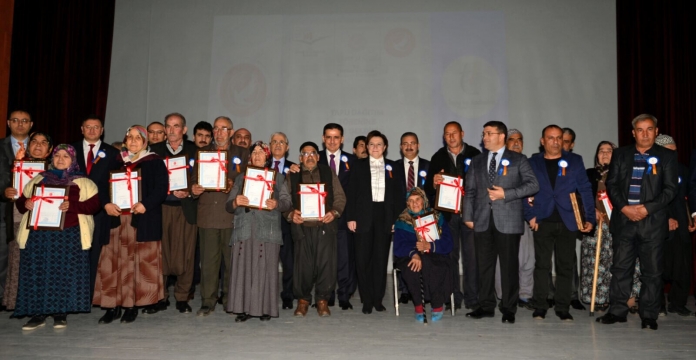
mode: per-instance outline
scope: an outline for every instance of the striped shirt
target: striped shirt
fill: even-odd
[[[641,154],[637,151],[634,155],[634,161],[632,174],[628,196],[628,201],[629,205],[636,205],[640,204],[640,195],[641,187],[643,176],[646,170],[648,153]]]

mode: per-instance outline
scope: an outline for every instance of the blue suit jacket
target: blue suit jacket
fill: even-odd
[[[566,227],[571,231],[579,230],[575,218],[570,198],[571,193],[579,192],[584,209],[585,221],[594,224],[596,223],[594,196],[592,192],[592,186],[588,179],[583,160],[580,155],[563,151],[561,158],[555,161],[565,160],[568,164],[565,170],[565,176],[556,175],[555,186],[552,188],[543,153],[534,154],[529,160],[531,166],[539,183],[539,191],[534,197],[534,205],[530,206],[527,201],[523,202],[525,217],[527,222],[536,217],[537,223],[548,217],[557,209]]]

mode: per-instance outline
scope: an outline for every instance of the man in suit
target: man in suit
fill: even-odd
[[[453,247],[450,256],[454,282],[453,287],[455,304],[447,304],[448,307],[454,306],[459,309],[463,300],[467,309],[473,309],[478,307],[479,298],[478,283],[478,274],[473,232],[462,223],[462,211],[456,213],[444,212],[442,214],[448,222],[452,233]],[[437,151],[430,160],[429,171],[426,177],[425,190],[428,197],[432,199],[435,197],[437,188],[442,181],[442,173],[454,176],[459,176],[465,181],[472,158],[481,153],[478,149],[464,142],[463,139],[465,134],[459,122],[450,122],[445,125],[443,138],[446,145]],[[464,291],[462,294],[459,272],[459,260],[462,255],[464,286]],[[462,197],[460,204],[464,202]]]
[[[503,323],[514,323],[519,291],[518,259],[520,235],[524,232],[523,202],[539,190],[539,184],[527,159],[524,155],[505,149],[507,128],[504,123],[497,121],[489,121],[484,126],[482,136],[485,151],[472,159],[466,180],[464,210],[464,221],[466,226],[474,230],[480,282],[479,295],[479,308],[465,315],[472,318],[493,317],[496,305],[495,288],[495,273],[496,259],[500,259],[502,291],[501,310]]]
[[[353,234],[349,232],[346,223],[346,217],[342,216],[338,221],[337,244],[337,290],[339,302],[339,306],[344,310],[353,309],[350,298],[357,288],[357,277],[355,265],[355,248]],[[343,152],[341,148],[343,143],[343,128],[340,124],[330,123],[324,126],[322,139],[324,146],[324,150],[320,152],[319,163],[328,166],[337,175],[346,196],[347,197],[351,195],[348,193],[350,169],[356,160],[355,156],[347,152]],[[335,301],[335,296],[333,293],[329,301],[329,306],[333,306]]]
[[[4,309],[2,303],[8,267],[8,242],[14,238],[14,232],[12,219],[14,202],[4,197],[4,189],[12,185],[11,170],[18,151],[28,149],[28,136],[33,124],[31,116],[27,111],[21,110],[16,110],[11,113],[7,121],[7,125],[10,130],[10,135],[0,140],[0,189],[3,189],[3,193],[0,197],[0,201],[4,203],[0,205],[0,309]]]
[[[103,208],[105,204],[110,203],[110,171],[119,169],[122,164],[121,153],[109,144],[105,143],[101,140],[104,131],[102,119],[95,115],[90,115],[82,121],[81,130],[84,140],[72,144],[76,151],[76,156],[80,169],[97,185],[101,207],[100,211],[94,215],[94,233],[90,255],[90,294],[93,294],[100,255],[102,246],[109,244],[110,239],[111,219]]]
[[[201,308],[197,311],[197,316],[208,316],[214,309],[218,296],[218,289],[222,281],[222,297],[223,309],[227,309],[227,304],[231,258],[229,243],[232,234],[234,222],[234,215],[224,210],[228,194],[232,187],[233,181],[239,173],[232,159],[236,158],[240,159],[239,172],[244,173],[249,157],[249,153],[247,149],[232,144],[231,139],[234,132],[233,124],[230,118],[223,116],[219,116],[213,122],[213,132],[214,142],[200,150],[226,152],[227,166],[227,187],[219,191],[212,191],[206,192],[202,186],[193,181],[191,191],[194,197],[198,199],[197,222],[200,241],[201,281]],[[219,275],[222,266],[222,276]]]
[[[400,148],[402,157],[401,161],[396,161],[394,168],[395,172],[404,176],[401,182],[402,188],[401,193],[405,194],[414,187],[424,188],[425,183],[430,163],[430,161],[419,157],[419,142],[417,134],[410,132],[406,132],[401,137]],[[399,299],[400,303],[406,304],[410,297],[408,290],[399,272],[399,288],[401,295]],[[428,200],[432,203],[432,199]]]
[[[534,287],[532,305],[535,309],[533,315],[534,319],[544,319],[549,306],[547,299],[549,289],[547,279],[551,266],[551,259],[555,249],[556,274],[555,313],[562,321],[572,321],[573,317],[569,312],[571,298],[575,251],[575,244],[579,231],[590,232],[596,222],[592,187],[587,177],[582,156],[563,151],[563,131],[558,125],[549,125],[543,128],[541,142],[544,152],[533,155],[529,162],[538,181],[540,190],[535,196],[533,207],[528,202],[524,202],[525,217],[534,233],[535,255]],[[570,195],[577,192],[581,195],[585,218],[582,228],[578,227]]]
[[[664,244],[668,234],[668,206],[677,193],[678,169],[676,152],[654,145],[655,139],[658,133],[657,120],[653,115],[641,114],[632,120],[635,144],[614,150],[606,182],[608,195],[613,207],[610,229],[613,237],[614,258],[611,270],[612,276],[610,287],[610,310],[596,321],[606,324],[625,322],[629,310],[627,304],[630,295],[636,258],[640,257],[641,282],[639,314],[642,320],[642,328],[657,330],[657,321],[660,305],[660,297],[662,293],[663,257]]]
[[[283,309],[292,309],[294,297],[293,290],[294,249],[290,223],[286,221],[281,221],[281,225],[283,241],[279,255],[283,272],[281,297]],[[287,159],[287,155],[289,147],[289,141],[286,135],[281,132],[277,132],[271,135],[270,142],[271,153],[273,158],[271,162],[272,167],[278,174],[286,174],[292,166],[296,164]]]

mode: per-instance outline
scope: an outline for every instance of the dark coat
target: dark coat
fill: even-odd
[[[157,241],[162,240],[162,203],[166,200],[169,184],[168,171],[160,156],[152,155],[148,157],[136,162],[133,170],[141,170],[142,201],[140,201],[146,209],[145,213],[132,216],[131,225],[138,230],[136,239],[138,242]]]
[[[341,157],[346,156],[347,162],[340,159],[336,159],[339,166],[338,178],[346,196],[348,199],[350,197],[349,186],[349,180],[354,164],[358,159],[354,155],[341,150]],[[320,157],[319,164],[323,164],[329,167],[329,162],[326,153],[326,149],[319,152]],[[345,216],[341,216],[338,221],[338,230],[347,230],[347,221]],[[286,166],[289,166],[287,160],[286,161]]]
[[[675,219],[678,223],[678,227],[675,231],[670,231],[668,240],[676,239],[687,243],[691,242],[691,237],[688,230],[688,221],[691,214],[687,214],[688,179],[690,178],[689,168],[682,164],[678,164],[679,168],[678,187],[677,195],[675,197],[670,203],[668,211],[668,215],[670,219]],[[693,213],[693,209],[689,209],[691,213]]]
[[[178,205],[182,206],[182,209],[187,223],[192,224],[197,224],[197,206],[198,202],[190,196],[183,199],[178,199],[173,194],[169,194],[166,201],[165,199],[165,204],[177,206]],[[157,154],[162,158],[185,155],[189,159],[196,159],[198,148],[193,142],[184,139],[183,144],[183,150],[179,154],[175,155],[170,152],[166,145],[168,141],[165,141],[151,145],[151,151]]]
[[[466,175],[470,167],[465,164],[466,161],[472,159],[482,151],[465,143],[464,144],[464,149],[457,157],[457,162],[453,162],[446,146],[439,149],[431,158],[429,166],[429,171],[427,175],[424,190],[430,199],[434,199],[437,191],[433,185],[433,179],[434,175],[443,171],[447,174],[457,176],[461,176],[465,184],[466,182]],[[449,212],[442,212],[442,214],[448,222],[452,214]],[[433,201],[433,206],[435,205]]]
[[[430,165],[430,161],[419,157],[419,166],[415,174],[416,187],[424,189],[427,176],[428,176]],[[405,170],[406,163],[405,165],[403,157],[402,159],[395,161],[394,172],[399,174],[401,179],[402,189],[404,194],[409,190],[407,184],[408,179],[405,174],[406,168]],[[426,175],[425,177],[421,176],[421,171],[425,171]]]

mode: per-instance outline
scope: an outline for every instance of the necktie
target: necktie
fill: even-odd
[[[412,188],[413,189],[415,182],[414,176],[414,172],[413,161],[409,161],[408,178],[408,183],[407,181],[408,188],[409,192]]]
[[[336,173],[336,169],[335,156],[336,155],[332,154],[330,156],[330,165],[329,163],[331,170],[335,173]]]
[[[89,144],[89,149],[90,147],[87,157],[87,158],[86,168],[88,176],[90,174],[94,159],[94,157],[93,150],[95,145],[93,144]]]
[[[491,186],[493,183],[495,178],[496,172],[496,158],[497,152],[494,152],[489,165],[489,179]]]
[[[20,148],[17,151],[15,155],[15,159],[18,160],[20,160],[24,158],[26,153],[25,147],[23,142],[19,142],[18,144]]]
[[[279,165],[280,161],[275,160],[274,163],[274,169],[277,173],[279,170]]]

